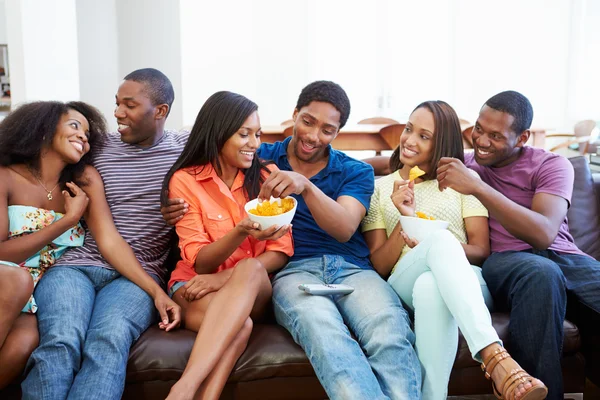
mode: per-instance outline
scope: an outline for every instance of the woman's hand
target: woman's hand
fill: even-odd
[[[290,230],[292,225],[284,225],[280,227],[275,225],[268,228],[262,231],[259,224],[250,220],[249,218],[245,218],[236,225],[236,229],[242,234],[246,236],[251,236],[256,239],[261,241],[266,240],[276,240],[283,236]]]
[[[396,180],[394,183],[394,188],[391,196],[390,197],[393,203],[401,214],[405,216],[414,216],[416,207],[414,195],[414,181]]]
[[[89,199],[86,193],[73,182],[67,182],[66,185],[71,191],[75,196],[71,196],[68,191],[64,190],[63,194],[65,206],[65,217],[71,219],[75,225],[79,221],[85,212],[89,203]]]
[[[160,315],[161,320],[159,323],[159,328],[168,332],[169,331],[179,326],[181,321],[181,310],[180,306],[173,301],[165,292],[161,290],[156,296],[154,300],[156,309],[157,309]]]
[[[199,274],[190,279],[183,287],[182,297],[189,302],[200,299],[209,293],[219,291],[227,281],[222,274]]]
[[[415,239],[411,238],[403,231],[400,232],[401,235],[404,240],[405,244],[411,248],[411,249],[418,245],[420,243]]]

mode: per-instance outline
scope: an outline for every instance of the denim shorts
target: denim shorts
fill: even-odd
[[[177,281],[169,290],[169,297],[170,295],[171,299],[176,291],[187,283],[187,281]]]

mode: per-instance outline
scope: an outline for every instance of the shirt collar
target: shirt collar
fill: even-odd
[[[202,166],[195,166],[188,169],[189,173],[195,176],[196,181],[202,182],[203,181],[214,180],[218,185],[222,184],[225,186],[224,182],[220,179],[218,175],[216,170],[211,163],[209,163]],[[233,192],[243,186],[245,176],[241,169],[239,171],[235,178],[232,186],[230,191]]]

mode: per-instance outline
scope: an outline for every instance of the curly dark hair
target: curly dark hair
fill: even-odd
[[[163,205],[167,204],[170,179],[176,171],[190,167],[201,167],[196,171],[201,172],[203,167],[210,163],[221,176],[222,170],[218,157],[220,152],[227,141],[231,137],[238,131],[248,117],[259,108],[255,103],[242,95],[226,91],[220,91],[209,97],[200,110],[191,131],[186,145],[180,156],[166,175],[163,182],[161,201]],[[266,165],[273,164],[254,157],[250,168],[243,170],[245,176],[243,186],[248,198],[252,199],[257,197],[264,180],[260,171],[269,171]]]
[[[524,131],[530,128],[533,117],[533,109],[531,104],[527,97],[520,93],[515,91],[505,91],[495,95],[486,101],[485,105],[495,110],[506,113],[507,113],[515,118],[511,127],[514,133],[519,135]]]
[[[66,103],[55,101],[37,101],[22,105],[10,113],[0,124],[0,166],[7,166],[18,164],[23,164],[35,170],[39,169],[39,164],[42,152],[45,147],[51,146],[60,118],[70,110],[74,110],[80,113],[87,119],[89,126],[89,139],[90,151],[84,155],[78,163],[67,165],[60,175],[59,183],[63,189],[66,182],[72,181],[80,185],[86,185],[81,179],[86,165],[91,165],[92,161],[102,144],[106,128],[106,122],[101,112],[94,107],[83,102],[75,101]]]
[[[299,110],[314,101],[328,103],[334,106],[340,113],[340,129],[346,124],[351,110],[350,101],[346,93],[340,85],[330,81],[315,81],[303,88],[296,103],[296,110]]]
[[[442,157],[448,157],[457,158],[464,163],[464,151],[459,119],[454,109],[446,102],[439,100],[434,101],[426,101],[418,105],[413,111],[422,108],[429,110],[433,114],[435,127],[434,138],[434,145],[432,158],[429,165],[430,169],[423,178],[426,180],[437,178],[437,165]],[[400,161],[400,143],[390,158],[389,165],[391,171],[396,171],[404,166]]]

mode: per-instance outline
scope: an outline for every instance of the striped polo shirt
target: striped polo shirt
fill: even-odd
[[[149,273],[160,277],[164,285],[165,270],[163,266],[169,250],[169,242],[174,229],[165,223],[160,212],[160,196],[163,179],[182,151],[189,136],[188,132],[165,131],[162,138],[154,146],[144,148],[122,142],[119,133],[107,133],[106,142],[94,161],[94,165],[103,179],[106,197],[117,230],[130,246],[144,269]],[[56,265],[87,265],[114,269],[101,255],[96,242],[86,226],[86,235],[84,245],[66,252],[58,261]]]

